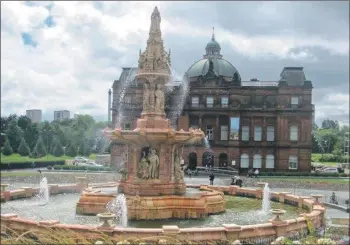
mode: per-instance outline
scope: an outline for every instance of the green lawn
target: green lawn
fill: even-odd
[[[2,178],[9,177],[20,177],[37,176],[41,174],[35,171],[36,172],[27,172],[15,171],[7,172],[3,171],[1,172],[1,176]]]
[[[69,160],[74,158],[67,156],[56,157],[51,155],[50,155],[40,158],[35,158],[23,157],[18,154],[13,154],[9,156],[4,156],[6,155],[1,154],[1,163],[6,163],[10,162],[14,163],[19,162],[25,162],[29,161],[29,162],[33,161],[37,162],[42,161],[52,161]],[[95,154],[91,154],[89,158],[94,160],[96,157],[96,155]]]
[[[297,182],[301,182],[320,183],[339,184],[349,184],[349,180],[347,181],[343,179],[335,178],[309,178],[305,177],[291,178],[282,178],[284,177],[269,178],[259,177],[259,179],[268,181],[269,182],[278,181]]]

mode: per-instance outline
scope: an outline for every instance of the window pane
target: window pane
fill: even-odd
[[[247,154],[242,154],[241,157],[240,164],[241,168],[248,168],[249,166],[249,158]]]
[[[298,127],[296,126],[290,126],[290,140],[293,141],[297,141],[298,139]]]
[[[295,156],[290,156],[289,159],[289,168],[292,169],[297,169],[298,161],[297,157]]]
[[[222,97],[221,100],[221,104],[223,108],[228,107],[228,97]]]
[[[261,136],[262,131],[262,127],[260,126],[255,126],[254,129],[254,140],[257,141],[261,141],[262,135]]]
[[[274,134],[274,126],[268,126],[267,129],[267,141],[273,141],[275,140],[274,137],[275,139]]]
[[[266,160],[266,168],[271,169],[275,168],[274,167],[274,156],[272,155],[267,155]]]
[[[228,126],[221,126],[221,133],[220,140],[228,140]]]
[[[253,163],[253,168],[261,168],[261,155],[257,154],[255,156],[254,154]]]
[[[242,141],[249,141],[249,127],[247,126],[243,126],[242,129]]]
[[[197,107],[199,104],[199,97],[192,97],[192,106]]]
[[[292,96],[291,99],[291,104],[294,105],[298,105],[299,104],[299,100],[298,96]]]
[[[209,96],[211,97],[207,97],[206,101],[207,103],[207,107],[211,108],[212,106],[213,108],[213,97]]]

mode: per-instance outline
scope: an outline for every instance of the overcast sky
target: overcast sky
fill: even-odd
[[[273,1],[251,2],[67,2],[7,2],[1,2],[1,116],[12,113],[25,114],[26,109],[42,108],[44,119],[53,120],[53,110],[69,110],[73,113],[85,113],[93,115],[97,120],[107,120],[107,93],[114,79],[118,79],[122,68],[136,66],[139,49],[145,49],[150,23],[150,16],[154,7],[158,6],[162,19],[161,28],[166,49],[171,48],[173,68],[179,78],[196,61],[202,57],[206,43],[210,40],[213,25],[224,58],[230,61],[238,70],[243,80],[248,80],[255,77],[262,81],[277,81],[284,66],[303,66],[307,80],[313,81],[313,102],[316,107],[316,119],[318,123],[326,117],[348,123],[349,119],[349,1],[277,2]]]

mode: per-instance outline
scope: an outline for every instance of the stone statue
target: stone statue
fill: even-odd
[[[149,105],[150,91],[148,83],[144,83],[143,99],[143,110],[144,112],[148,112],[149,110]]]
[[[149,175],[149,163],[147,159],[146,158],[145,153],[143,153],[142,159],[140,161],[138,168],[137,174],[139,178],[144,179],[148,179]]]
[[[158,179],[159,177],[159,158],[157,154],[155,149],[151,148],[148,155],[149,167],[149,178],[154,179]]]
[[[161,19],[160,14],[157,8],[158,7],[156,7],[153,12],[151,18],[151,27],[150,32],[155,32],[160,31],[160,27]]]
[[[179,180],[183,178],[183,171],[181,169],[181,164],[180,155],[177,149],[176,149],[174,153],[174,175],[176,180]]]
[[[155,85],[152,81],[152,83],[150,83],[149,88],[150,86],[149,91],[149,110],[152,111],[153,111],[155,107],[154,106],[155,100],[154,102],[155,98]]]
[[[155,105],[155,112],[158,113],[164,113],[164,91],[163,93],[161,84],[157,84],[157,88],[155,92],[155,98],[156,96]]]

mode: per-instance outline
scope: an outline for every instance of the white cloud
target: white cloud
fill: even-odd
[[[99,116],[103,115],[107,118],[107,92],[113,81],[118,78],[122,67],[136,65],[138,48],[145,49],[150,21],[150,15],[155,5],[159,7],[161,14],[163,9],[172,7],[172,2],[104,2],[96,7],[97,2],[78,2],[70,1],[48,2],[32,2],[28,5],[24,2],[1,2],[1,81],[2,96],[1,101],[2,114],[18,113],[23,114],[27,108],[41,108],[46,112],[58,109],[68,109],[73,113],[77,111]],[[216,30],[217,39],[222,43],[229,43],[232,49],[250,58],[259,59],[269,57],[317,62],[317,58],[307,49],[290,52],[296,48],[306,46],[315,46],[322,47],[336,54],[349,55],[348,42],[340,40],[327,41],[318,36],[302,37],[284,33],[279,36],[247,36],[231,33],[219,27]],[[194,38],[199,37],[206,41],[211,34],[205,28],[191,25],[179,15],[175,23],[171,23],[167,20],[167,16],[162,15],[162,30],[167,48],[167,38],[170,34],[177,35],[181,38]],[[37,44],[35,48],[24,44],[21,38],[23,32],[30,33]],[[48,16],[52,16],[55,26],[48,27],[43,23]],[[266,17],[272,10],[261,5],[260,10]],[[91,109],[81,109],[87,105],[93,105]],[[186,6],[184,2],[184,11],[190,11]],[[173,64],[181,62],[173,59]],[[338,106],[343,108],[345,102]],[[48,5],[52,5],[49,11]]]

